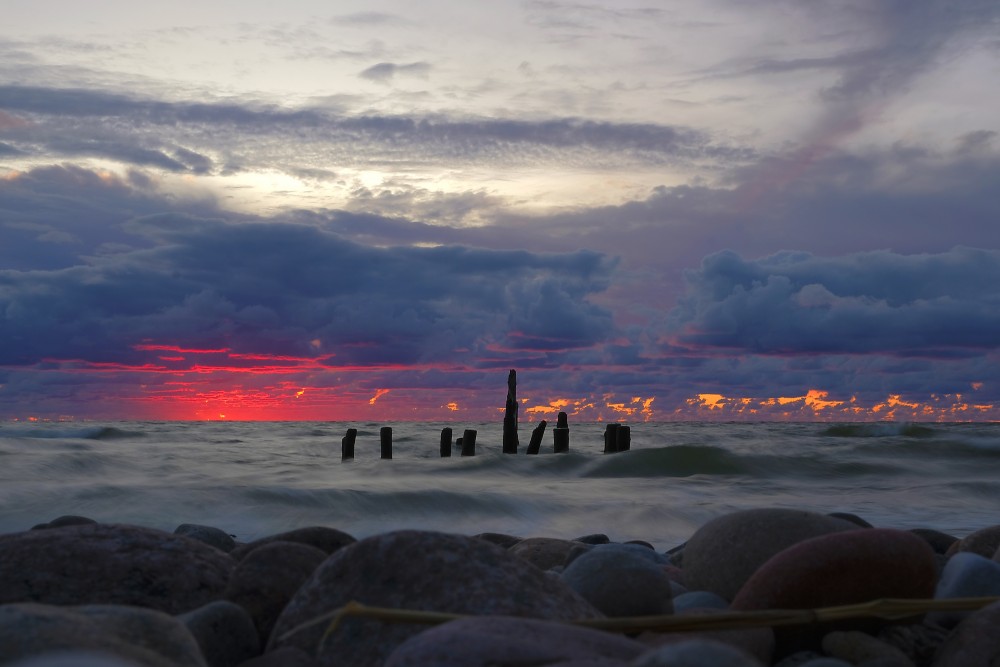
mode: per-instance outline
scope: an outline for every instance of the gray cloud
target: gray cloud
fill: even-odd
[[[804,253],[781,253],[758,260],[746,260],[730,250],[707,256],[699,270],[687,273],[688,289],[670,318],[680,344],[768,354],[873,353],[905,357],[942,357],[979,355],[1000,346],[1000,251],[959,247],[944,253],[913,255],[876,251],[825,259]]]
[[[421,78],[425,78],[431,70],[431,66],[425,62],[417,62],[406,64],[398,64],[387,62],[382,62],[365,69],[359,73],[358,77],[381,83],[388,83],[397,76],[413,76]]]

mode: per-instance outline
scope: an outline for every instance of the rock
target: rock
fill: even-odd
[[[804,662],[794,663],[790,663],[786,666],[784,661],[778,664],[782,667],[810,667],[853,667],[853,664],[840,659],[829,657],[810,658]]]
[[[896,647],[881,641],[870,635],[859,631],[835,631],[827,634],[822,641],[822,648],[829,656],[842,659],[852,664],[860,664],[868,661],[879,660],[901,667],[914,667],[913,663],[907,655]]]
[[[849,664],[839,660],[830,658],[817,651],[806,650],[798,652],[790,655],[775,663],[772,667],[801,667],[804,665],[812,665],[812,661],[821,660],[834,660],[837,664],[832,667],[840,667],[841,664]]]
[[[547,570],[557,566],[563,566],[570,552],[580,547],[582,543],[554,538],[537,537],[522,540],[508,549],[509,552],[543,570]]]
[[[937,599],[987,596],[1000,596],[1000,563],[999,563],[970,551],[957,553],[948,560],[937,584],[934,596]],[[927,620],[943,627],[951,628],[973,612],[969,611],[937,611],[928,614]]]
[[[741,611],[764,609],[800,609],[852,604],[880,598],[929,598],[933,593],[935,582],[935,565],[933,550],[922,539],[906,531],[874,528],[829,534],[800,542],[776,555],[759,568],[745,584],[733,601],[731,609]]]
[[[294,594],[323,561],[327,558],[327,554],[318,548],[302,543],[275,541],[263,545],[255,549],[239,562],[233,571],[223,595],[226,599],[238,604],[248,611],[257,630],[262,646],[266,645],[277,618]]]
[[[118,524],[86,524],[0,535],[0,603],[32,601],[57,605],[116,604],[141,606],[176,614],[195,608],[221,597],[235,563],[228,555],[199,541],[148,528]]]
[[[1000,633],[996,632],[1000,624],[1000,601],[978,610],[958,624],[941,647],[932,662],[930,667],[992,667],[1000,662]]]
[[[195,524],[182,524],[175,529],[174,534],[181,535],[198,540],[217,548],[224,552],[229,553],[233,551],[236,547],[236,543],[232,536],[220,529],[214,527]]]
[[[818,536],[837,532],[862,530],[853,523],[818,513],[778,508],[766,508],[739,511],[713,519],[701,527],[684,546],[682,566],[685,573],[685,582],[690,590],[704,590],[713,592],[731,601],[749,577],[772,556],[797,543]]]
[[[98,523],[96,520],[86,517],[74,515],[63,515],[51,521],[33,526],[30,530],[35,530],[61,527],[73,525],[79,525],[94,524]]]
[[[397,647],[385,662],[385,667],[520,667],[530,665],[622,665],[648,649],[642,643],[610,633],[546,620],[491,616],[452,621],[415,635]]]
[[[952,545],[958,542],[958,538],[934,529],[918,528],[910,529],[911,532],[927,541],[935,552],[942,555],[946,554]]]
[[[612,617],[669,614],[672,610],[672,591],[670,579],[656,560],[659,556],[654,551],[641,547],[611,544],[596,547],[574,559],[562,573],[562,580],[601,612]]]
[[[239,546],[230,553],[235,560],[241,560],[248,554],[262,545],[277,541],[293,542],[305,544],[318,548],[329,555],[340,549],[357,541],[353,536],[332,528],[318,526],[314,527],[305,527],[262,538]]]
[[[497,533],[490,533],[489,532],[476,535],[474,537],[493,543],[502,548],[507,549],[521,541],[522,538],[510,535]]]
[[[145,608],[114,605],[94,605],[75,607],[62,607],[32,603],[0,605],[0,655],[5,661],[31,657],[58,651],[79,651],[104,653],[132,661],[145,667],[204,667],[205,663],[197,643],[185,626],[169,614]]]
[[[705,609],[717,609],[724,610],[729,608],[729,602],[717,594],[706,591],[689,591],[673,598],[674,613],[679,614],[686,613],[692,610]]]
[[[347,616],[317,651],[323,628],[322,624],[285,636],[290,630],[355,600],[366,605],[479,615],[529,616],[556,620],[601,617],[600,613],[557,578],[529,566],[507,551],[485,541],[457,535],[418,531],[397,531],[368,538],[338,551],[325,560],[294,596],[277,621],[268,650],[290,645],[316,652],[321,665],[358,665],[381,664],[400,643],[427,628],[415,624],[391,623]]]
[[[197,642],[209,667],[235,667],[244,661],[261,654],[261,643],[252,619],[244,608],[228,600],[217,600],[177,617],[188,629]]]
[[[847,512],[834,512],[827,515],[829,516],[847,521],[863,528],[871,528],[874,526],[866,520],[855,514]]]
[[[603,545],[608,544],[611,542],[609,537],[605,534],[598,533],[596,534],[591,534],[575,538],[572,541],[578,542],[591,545]]]
[[[987,558],[992,558],[1000,546],[1000,525],[995,525],[978,530],[963,538],[958,540],[951,545],[945,555],[951,557],[960,552],[972,552]]]
[[[638,638],[645,643],[654,646],[661,646],[669,644],[674,644],[695,639],[716,641],[733,647],[754,658],[764,664],[769,665],[772,659],[775,645],[774,629],[762,625],[761,627],[706,630],[694,632],[644,633]],[[718,613],[722,610],[703,609],[693,613],[705,614]]]
[[[950,633],[947,629],[926,622],[917,624],[901,625],[891,625],[881,629],[878,634],[879,639],[900,649],[918,666],[929,665]]]
[[[642,655],[630,663],[628,667],[764,667],[762,663],[744,652],[718,641],[699,639],[694,639],[660,647]]]
[[[631,540],[624,542],[624,544],[631,545],[636,545],[656,551],[655,550],[654,546],[650,543],[646,541],[642,540]]]

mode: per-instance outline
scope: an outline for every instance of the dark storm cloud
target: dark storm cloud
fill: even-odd
[[[817,257],[806,253],[780,253],[758,260],[747,260],[728,250],[705,257],[700,269],[687,274],[688,290],[670,316],[680,344],[765,354],[874,353],[905,357],[946,357],[978,355],[1000,347],[1000,251],[959,247],[939,254],[902,255],[882,250],[832,258]]]
[[[615,263],[596,252],[550,254],[447,246],[430,248],[374,247],[355,243],[314,226],[275,221],[236,224],[170,212],[121,222],[119,235],[133,244],[56,269],[0,270],[0,340],[4,340],[1,365],[44,364],[46,359],[135,364],[142,357],[133,346],[148,342],[266,354],[316,355],[314,340],[322,341],[321,353],[335,355],[334,364],[466,362],[474,365],[487,348],[516,349],[527,341],[543,340],[563,350],[598,344],[612,332],[611,313],[587,300],[607,287]],[[24,232],[38,237],[39,227]]]

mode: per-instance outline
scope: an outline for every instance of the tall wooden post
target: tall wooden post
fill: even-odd
[[[385,426],[380,429],[381,459],[392,459],[392,427]]]
[[[558,412],[557,424],[553,431],[553,441],[555,453],[564,453],[569,451],[569,437],[568,418],[566,412]]]
[[[452,430],[449,426],[442,429],[440,439],[440,457],[451,457],[452,441]]]
[[[616,452],[630,451],[630,427],[624,425],[619,427],[616,434]]]
[[[357,428],[349,428],[342,440],[342,460],[349,460],[354,458],[355,452],[355,444],[357,433]]]
[[[613,453],[618,452],[616,438],[620,425],[616,423],[607,423],[604,435],[604,454]]]
[[[539,453],[542,439],[543,438],[547,423],[545,420],[541,420],[537,426],[533,429],[527,450],[527,455],[536,455]]]
[[[461,450],[461,456],[475,456],[477,431],[472,429],[466,429],[463,434]]]
[[[510,369],[507,382],[508,388],[507,392],[503,428],[502,451],[506,454],[517,454],[519,444],[518,437],[518,404],[516,396],[516,370]]]

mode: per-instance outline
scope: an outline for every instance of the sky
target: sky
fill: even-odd
[[[127,3],[121,0],[3,0],[0,33],[0,419],[493,420],[503,416],[509,369],[517,369],[520,421],[554,420],[560,410],[576,421],[757,420],[1000,420],[1000,4],[992,0],[745,0],[413,2],[380,0]]]

